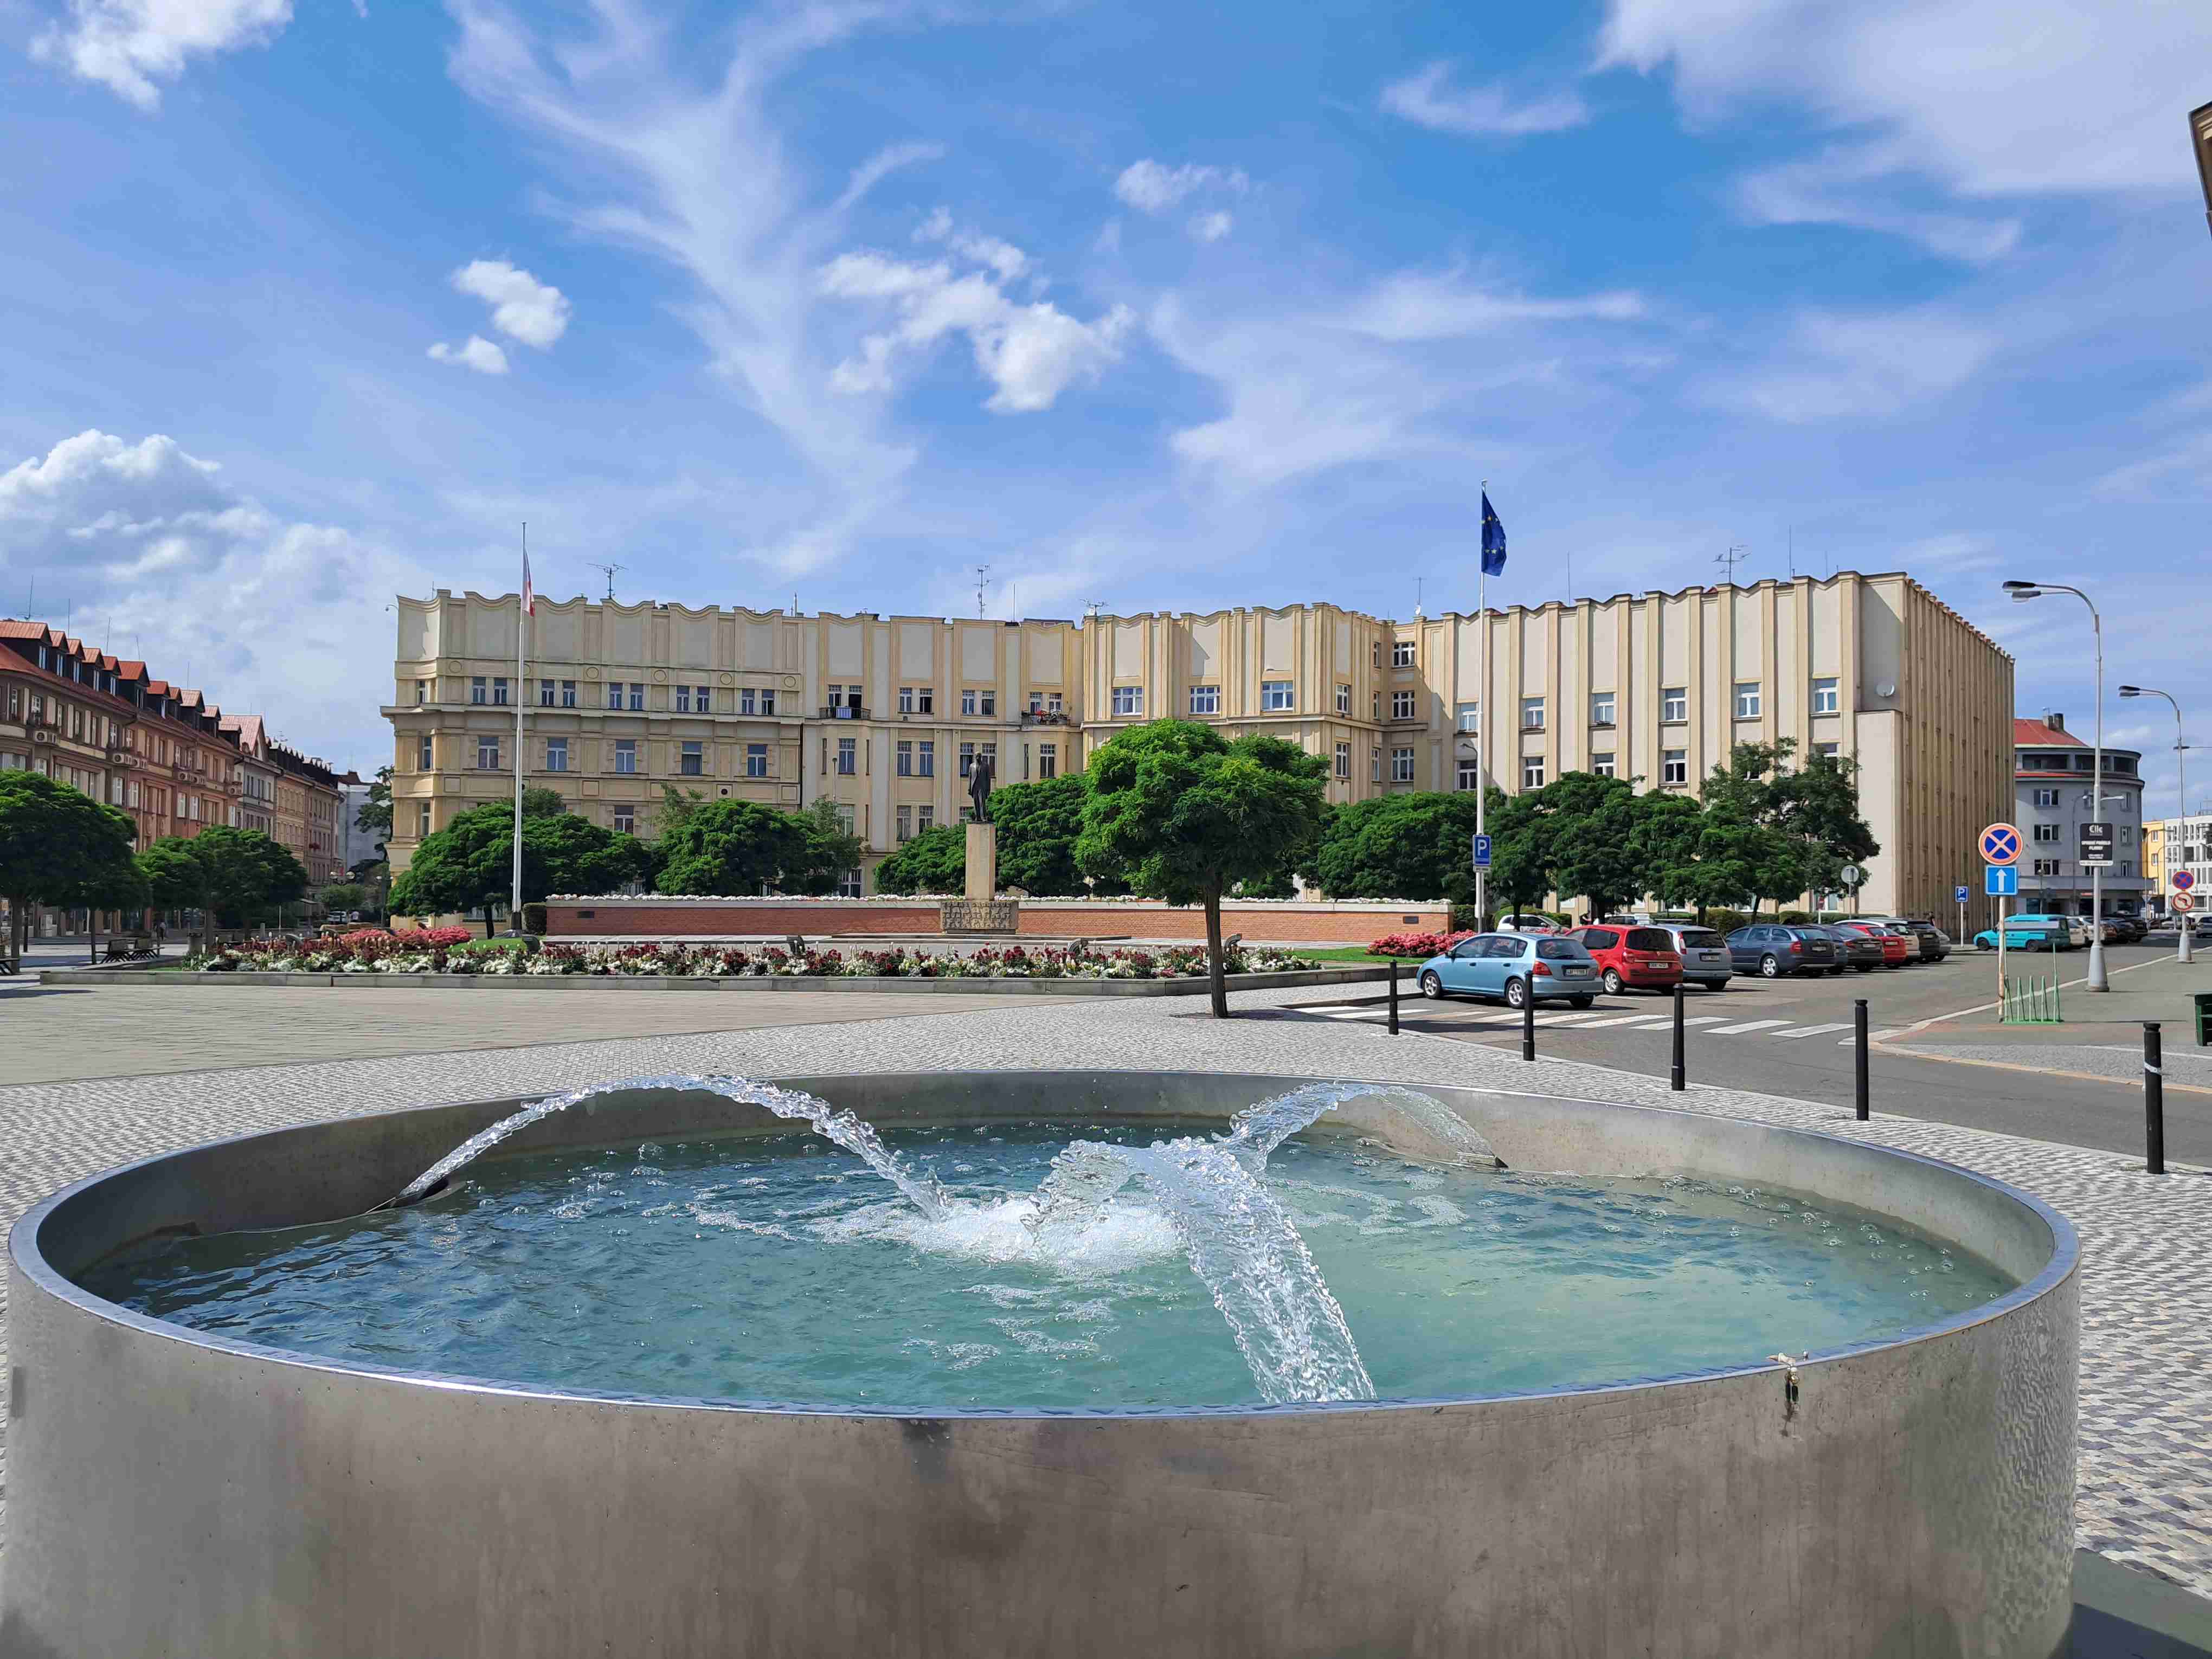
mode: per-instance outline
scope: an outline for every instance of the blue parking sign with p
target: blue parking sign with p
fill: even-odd
[[[1969,897],[1969,889],[1966,884],[1959,884],[1954,886],[1954,902],[1964,903],[1967,902]]]
[[[1473,866],[1479,871],[1491,866],[1492,842],[1490,836],[1484,834],[1474,834],[1471,838]]]

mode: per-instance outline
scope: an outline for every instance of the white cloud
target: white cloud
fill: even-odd
[[[837,299],[890,303],[898,315],[896,328],[865,337],[858,355],[838,364],[832,374],[836,389],[851,393],[881,392],[892,388],[892,362],[901,349],[923,349],[954,332],[968,337],[978,368],[995,387],[985,407],[999,412],[1031,412],[1048,408],[1071,383],[1094,377],[1118,356],[1133,314],[1118,307],[1092,323],[1084,323],[1043,301],[1024,305],[1005,295],[994,270],[957,273],[945,261],[920,265],[862,251],[839,255],[823,268],[821,291]]]
[[[427,354],[435,361],[465,367],[486,374],[501,375],[508,373],[509,364],[504,350],[496,343],[471,334],[463,346],[456,349],[442,342],[432,343]]]
[[[1380,97],[1381,108],[1430,130],[1462,135],[1516,137],[1562,131],[1584,125],[1590,118],[1590,109],[1578,94],[1570,92],[1552,94],[1517,104],[1498,85],[1458,88],[1448,85],[1453,65],[1440,60],[1385,88]]]
[[[1924,311],[1873,314],[1808,313],[1796,319],[1786,341],[1767,362],[1739,374],[1719,377],[1702,389],[1704,399],[1714,405],[1789,423],[1897,415],[1933,403],[1972,378],[1991,359],[2000,342],[1996,332],[1942,313]]]
[[[541,349],[549,349],[562,337],[571,319],[571,306],[561,291],[507,262],[477,259],[453,272],[451,282],[458,291],[483,300],[493,307],[492,326],[510,337]]]
[[[915,233],[915,241],[943,243],[964,258],[993,270],[1001,281],[1012,281],[1031,270],[1031,262],[1022,250],[999,238],[957,228],[948,210],[939,206]]]
[[[1649,71],[1671,65],[1678,96],[1700,120],[1785,101],[1808,105],[1822,122],[1878,139],[1894,167],[1925,175],[1971,197],[2188,187],[2191,168],[2180,112],[2203,100],[2203,67],[2212,56],[2212,9],[2199,0],[2137,0],[2122,8],[2098,0],[1611,0],[1599,62]]]
[[[2098,494],[2109,498],[2134,501],[2166,500],[2199,501],[2212,500],[2212,433],[2199,432],[2150,455],[2108,471],[2094,486]]]
[[[1226,238],[1233,229],[1234,222],[1231,215],[1223,210],[1216,210],[1199,216],[1191,221],[1188,230],[1194,238],[1202,242],[1212,243]]]
[[[390,743],[375,708],[388,694],[389,654],[363,639],[395,592],[428,592],[436,581],[427,570],[341,527],[287,519],[225,482],[222,469],[159,434],[136,441],[88,429],[0,474],[0,568],[54,573],[38,585],[57,614],[65,603],[75,614],[74,632],[118,656],[143,658],[155,676],[198,686],[230,713],[261,712],[291,741],[343,764],[373,765]]]
[[[267,44],[292,18],[292,0],[70,0],[68,21],[54,23],[33,40],[32,54],[41,61],[63,62],[77,76],[105,86],[143,111],[153,111],[161,102],[160,82],[175,82],[184,71],[187,58]]]
[[[909,166],[943,158],[946,152],[944,146],[932,143],[915,142],[889,145],[854,170],[846,188],[835,204],[835,210],[841,212],[851,208],[890,173]]]
[[[1172,169],[1156,161],[1145,159],[1129,165],[1117,178],[1114,188],[1115,196],[1128,206],[1151,215],[1163,214],[1200,191],[1221,191],[1241,195],[1249,189],[1249,180],[1243,170],[1190,163]]]
[[[1441,273],[1402,272],[1384,279],[1346,307],[1343,325],[1380,339],[1401,342],[1442,339],[1485,332],[1517,324],[1584,320],[1628,321],[1644,318],[1648,308],[1641,295],[1627,289],[1569,298],[1541,298],[1501,292],[1467,282],[1460,272]]]

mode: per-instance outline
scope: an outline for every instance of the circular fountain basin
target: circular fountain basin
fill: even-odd
[[[1919,1325],[1779,1362],[1683,1370],[1655,1309],[1653,1344],[1673,1373],[1569,1387],[1503,1389],[1470,1358],[1418,1369],[1419,1398],[1395,1397],[1378,1365],[1374,1401],[1102,1408],[939,1403],[945,1395],[785,1407],[684,1397],[624,1373],[630,1392],[471,1377],[310,1354],[137,1313],[83,1289],[161,1238],[326,1222],[374,1206],[518,1103],[435,1108],[280,1131],[152,1159],[78,1184],[33,1210],[11,1236],[9,1544],[0,1589],[0,1652],[9,1655],[1121,1654],[2057,1654],[2070,1602],[2077,1322],[2072,1229],[2027,1195],[1952,1167],[1848,1141],[1687,1114],[1424,1085],[1516,1170],[1703,1180],[1809,1195],[1882,1218],[1990,1265],[2011,1289]],[[884,1130],[954,1125],[1007,1130],[1040,1118],[1136,1141],[1148,1125],[1218,1124],[1298,1079],[1212,1074],[987,1072],[784,1079]],[[567,1149],[791,1130],[764,1111],[701,1092],[608,1094],[528,1126],[479,1171]],[[1353,1098],[1314,1132],[1433,1158],[1418,1125]]]

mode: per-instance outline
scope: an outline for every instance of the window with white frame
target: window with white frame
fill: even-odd
[[[634,711],[642,711],[646,705],[646,684],[641,682],[630,682],[628,686],[628,709]]]
[[[1668,687],[1662,690],[1662,702],[1661,716],[1663,723],[1686,723],[1687,717],[1687,698],[1686,687]]]
[[[480,736],[477,739],[477,765],[478,769],[495,770],[501,769],[501,744],[497,736]]]
[[[857,898],[863,896],[863,876],[860,868],[855,867],[846,871],[841,878],[838,889],[838,896],[851,898]],[[848,828],[846,833],[851,833]]]
[[[1475,789],[1480,787],[1480,769],[1478,762],[1462,759],[1456,763],[1456,787],[1461,793]]]
[[[913,835],[913,807],[909,805],[899,805],[896,810],[896,838],[901,844],[909,841]]]
[[[742,715],[756,714],[757,707],[756,688],[747,686],[739,688],[738,693],[738,712]]]
[[[1414,665],[1415,652],[1415,641],[1411,639],[1399,639],[1393,641],[1392,656],[1392,666],[1396,667],[1409,667]]]
[[[1261,707],[1263,711],[1278,712],[1291,710],[1294,706],[1293,682],[1290,680],[1269,680],[1261,682]]]
[[[1393,748],[1391,757],[1391,779],[1394,783],[1411,783],[1414,778],[1414,750],[1408,747]]]
[[[432,833],[432,807],[429,802],[419,803],[417,817],[417,830],[418,838],[427,836]]]
[[[687,740],[681,744],[679,757],[679,773],[684,775],[703,775],[703,744],[696,740]]]
[[[933,805],[924,804],[918,806],[916,812],[916,833],[925,833],[934,826]]]
[[[2032,841],[2039,843],[2057,843],[2062,838],[2061,826],[2055,823],[2036,823],[2032,826]]]
[[[1616,726],[1616,693],[1607,691],[1592,694],[1590,706],[1590,722],[1593,726],[1609,727]]]
[[[1392,693],[1391,716],[1393,720],[1408,720],[1415,717],[1415,693],[1411,690],[1398,690]]]
[[[857,740],[849,737],[842,737],[837,740],[836,774],[842,776],[857,775]]]
[[[471,679],[471,703],[475,704],[485,704],[488,700],[488,678],[483,676],[472,676]]]
[[[1687,769],[1686,750],[1683,749],[1667,749],[1662,751],[1662,785],[1686,785],[1687,781]]]
[[[1370,718],[1379,720],[1381,717],[1381,694],[1379,689],[1370,692]]]
[[[911,686],[901,686],[898,690],[898,711],[904,715],[915,713],[915,689]],[[907,838],[902,832],[901,839]]]
[[[976,750],[975,744],[970,741],[960,743],[958,753],[958,775],[963,779],[971,775]]]
[[[568,740],[565,738],[550,738],[546,740],[545,769],[550,772],[565,772],[568,770]]]
[[[913,775],[913,755],[914,744],[911,740],[899,740],[896,745],[895,769],[896,775],[902,777]]]
[[[430,682],[427,679],[416,679],[415,683],[415,701],[417,706],[428,703]]]
[[[618,681],[610,681],[606,684],[605,705],[608,709],[619,710],[623,707],[623,684]]]
[[[1760,718],[1763,702],[1761,684],[1757,682],[1740,682],[1734,684],[1735,718],[1740,720]]]
[[[494,706],[507,706],[509,702],[509,680],[505,677],[494,677],[492,700]]]
[[[1335,709],[1338,714],[1348,715],[1352,706],[1352,687],[1347,684],[1338,684],[1335,692]]]
[[[2059,875],[2060,860],[2054,859],[2034,859],[2033,862],[2033,874],[2039,877]]]
[[[1382,780],[1382,752],[1379,745],[1370,748],[1370,782],[1380,783]]]
[[[1057,776],[1057,743],[1047,742],[1039,744],[1037,754],[1037,775],[1040,780],[1052,779]]]
[[[578,708],[577,683],[572,679],[563,679],[561,683],[561,706],[567,708]]]
[[[675,712],[690,713],[692,708],[692,689],[690,685],[679,684],[674,688],[675,703]],[[836,702],[836,695],[840,688],[831,687],[832,702]]]
[[[769,775],[769,755],[768,745],[762,744],[750,744],[745,748],[745,776],[763,779]]]
[[[1545,699],[1540,696],[1529,696],[1521,699],[1521,726],[1524,731],[1540,731],[1545,728],[1546,721]]]
[[[1817,742],[1814,746],[1815,757],[1831,759],[1838,757],[1840,750],[1840,744],[1834,741]]]
[[[981,716],[991,717],[995,716],[995,690],[985,689],[979,692],[979,712]]]
[[[916,758],[916,775],[924,777],[930,777],[934,775],[934,740],[921,740],[918,744]]]
[[[538,706],[550,708],[556,706],[556,682],[550,678],[541,678],[538,683]]]
[[[1606,778],[1616,777],[1616,757],[1614,751],[1594,751],[1590,758],[1590,769],[1595,775]]]
[[[1219,714],[1219,689],[1218,685],[1194,685],[1189,688],[1188,703],[1190,714],[1194,715],[1212,715]]]
[[[1837,677],[1814,678],[1811,683],[1812,713],[1815,714],[1832,714],[1839,712],[1839,683]]]
[[[612,807],[611,817],[612,827],[615,832],[626,835],[635,835],[635,811],[634,805],[618,805]]]
[[[638,743],[636,739],[623,738],[616,740],[613,748],[613,770],[617,774],[635,774],[637,770],[637,758]]]
[[[1480,730],[1480,706],[1479,702],[1460,702],[1455,707],[1455,726],[1459,732],[1465,733],[1477,733]]]
[[[1352,744],[1347,742],[1338,742],[1334,746],[1334,775],[1339,781],[1348,780],[1351,769]]]
[[[712,688],[707,685],[694,685],[694,711],[702,714],[711,713],[713,707],[713,697]]]
[[[434,769],[433,757],[433,738],[428,734],[422,734],[418,739],[418,771],[428,772]]]
[[[1530,755],[1522,757],[1522,788],[1528,790],[1540,789],[1546,786],[1546,758],[1541,756]]]
[[[2055,787],[2037,787],[2033,790],[2033,802],[2037,808],[2056,808],[2059,804],[2060,791]]]
[[[1116,716],[1133,716],[1143,714],[1143,688],[1139,685],[1117,685],[1112,688],[1112,713]]]
[[[1382,665],[1382,647],[1379,640],[1371,643],[1371,659],[1373,666],[1379,669]]]

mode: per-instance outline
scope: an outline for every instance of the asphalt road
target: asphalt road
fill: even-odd
[[[1874,1036],[1991,1001],[1995,992],[1995,958],[1968,951],[1939,963],[1771,981],[1738,976],[1724,992],[1686,992],[1686,1037],[1688,1080],[1830,1103],[1848,1112],[1854,1101],[1853,1000],[1864,997]],[[1886,1053],[1878,1048],[1869,1057],[1871,1109],[2142,1157],[2144,1134],[2142,1095],[2139,1086]],[[1586,1018],[1576,1018],[1561,1005],[1547,1005],[1540,1013],[1538,1054],[1664,1077],[1671,1061],[1671,994],[1633,993],[1600,999]],[[1414,994],[1409,974],[1401,1006],[1401,1029],[1518,1052],[1519,1017],[1498,1004],[1456,1000],[1429,1004]],[[2165,1098],[2166,1156],[2172,1162],[2212,1166],[2212,1095],[2170,1086]],[[2112,971],[2171,954],[2168,945],[2111,947],[2106,954]],[[1379,1003],[1347,999],[1337,1018],[1381,1018]],[[2076,979],[2086,968],[2087,952],[2070,952],[2057,959],[2063,978]],[[2021,1066],[2033,1067],[2034,1055],[2023,1050]]]

